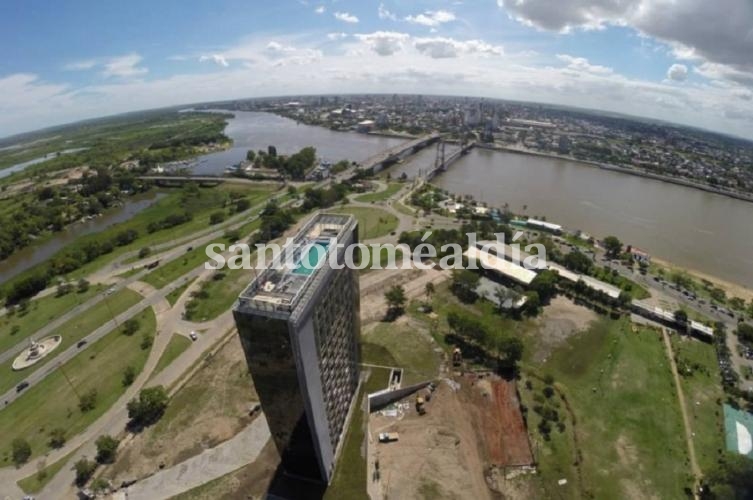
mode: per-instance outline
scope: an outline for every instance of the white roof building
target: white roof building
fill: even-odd
[[[537,275],[536,273],[485,251],[480,250],[476,247],[472,246],[463,254],[480,265],[485,269],[493,270],[506,277],[524,285],[530,285]]]

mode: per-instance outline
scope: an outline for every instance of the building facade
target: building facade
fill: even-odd
[[[329,483],[348,414],[356,394],[359,380],[359,359],[360,311],[358,271],[344,266],[345,249],[358,242],[357,222],[352,216],[320,213],[313,217],[267,269],[260,272],[238,299],[233,313],[250,372],[285,472],[300,477]]]

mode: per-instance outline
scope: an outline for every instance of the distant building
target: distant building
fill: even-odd
[[[357,124],[357,131],[363,133],[367,133],[373,130],[375,126],[375,122],[372,120],[363,120]]]
[[[651,258],[650,254],[636,247],[629,246],[629,252],[633,260],[640,263],[650,264]]]
[[[328,483],[332,475],[346,420],[359,383],[359,348],[360,316],[358,271],[344,266],[345,248],[358,242],[357,222],[351,215],[317,214],[299,232],[292,245],[285,247],[276,261],[256,277],[238,299],[233,312],[246,360],[275,444],[280,454],[284,471],[292,475]],[[330,259],[335,259],[341,269],[331,268]]]
[[[529,227],[547,231],[556,234],[560,234],[563,229],[561,225],[555,224],[540,220],[530,218],[526,221],[526,225]]]

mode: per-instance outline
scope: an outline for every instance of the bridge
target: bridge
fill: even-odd
[[[425,181],[428,182],[441,173],[446,171],[449,166],[466,154],[476,145],[475,140],[468,143],[461,142],[459,149],[451,153],[449,157],[445,157],[445,142],[441,141],[437,145],[437,155],[436,155],[434,168],[425,175]]]
[[[365,170],[371,170],[374,174],[389,166],[397,162],[401,159],[416,152],[433,143],[439,141],[440,137],[440,133],[432,133],[393,147],[387,150],[381,152],[361,162],[360,166]]]

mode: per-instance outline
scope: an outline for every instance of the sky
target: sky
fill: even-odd
[[[19,2],[3,1],[0,29],[0,136],[122,112],[207,101],[267,96],[331,93],[412,93],[466,95],[550,103],[610,111],[695,126],[753,139],[753,0],[397,0],[371,1],[343,0],[129,0],[124,2],[29,0]]]

